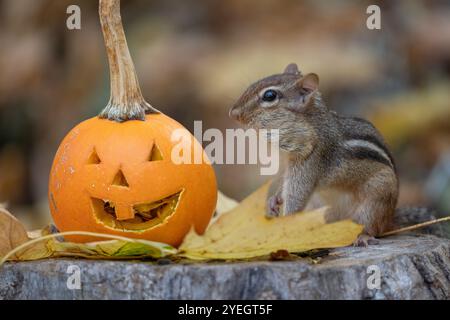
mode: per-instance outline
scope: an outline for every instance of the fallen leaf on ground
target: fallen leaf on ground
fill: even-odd
[[[16,247],[28,241],[29,239],[25,228],[20,221],[4,208],[0,206],[0,257],[6,255],[10,251]]]
[[[87,243],[78,243],[54,241],[50,242],[49,245],[53,253],[52,257],[65,257],[69,256],[74,257],[80,257],[92,259],[128,259],[151,258],[160,258],[175,254],[176,253],[176,249],[169,245],[162,243],[138,239],[131,239],[127,240],[116,240],[102,241]]]
[[[209,224],[210,225],[214,223],[221,215],[233,209],[237,206],[238,206],[239,202],[225,195],[220,191],[218,191],[217,203],[215,213]]]
[[[59,239],[66,234],[86,234],[86,232],[69,232],[52,234],[49,226],[41,230],[37,230],[27,233],[23,225],[13,216],[5,210],[0,208],[0,265],[6,261],[22,261],[35,260],[53,257],[79,257],[91,259],[128,259],[151,258],[160,258],[175,254],[177,250],[168,244],[138,239],[132,239],[102,234],[96,234],[97,237],[112,238],[116,239],[89,243],[78,243],[66,242]]]
[[[188,234],[179,249],[179,255],[188,258],[197,260],[212,259],[246,259],[270,254],[279,250],[285,250],[289,252],[301,252],[314,249],[342,247],[352,244],[364,227],[349,220],[345,220],[326,224],[324,215],[326,208],[300,213],[294,215],[269,219],[265,217],[265,200],[270,184],[266,184],[241,202],[238,206],[228,212],[221,215],[206,231],[204,235],[198,236],[193,229]]]
[[[324,217],[325,208],[280,218],[268,219],[264,216],[265,200],[269,185],[266,184],[238,205],[236,201],[222,195],[217,210],[220,215],[210,226],[202,237],[192,231],[188,234],[178,251],[170,245],[162,243],[103,234],[94,234],[109,240],[82,244],[62,241],[61,236],[72,234],[88,234],[88,232],[70,232],[53,234],[50,227],[28,233],[20,222],[4,209],[0,209],[0,258],[3,258],[0,265],[6,260],[24,261],[41,259],[51,257],[78,257],[92,259],[126,259],[159,258],[175,255],[194,260],[217,259],[246,259],[271,255],[277,259],[288,259],[291,252],[302,252],[314,249],[339,247],[351,244],[362,230],[362,226],[347,220],[326,225]]]

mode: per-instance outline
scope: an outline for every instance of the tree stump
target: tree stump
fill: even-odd
[[[219,262],[159,265],[154,263],[139,261],[97,261],[74,259],[55,259],[27,262],[10,262],[0,268],[0,299],[7,299],[450,299],[450,240],[436,235],[439,231],[428,229],[432,234],[411,234],[394,236],[381,239],[379,244],[366,247],[349,247],[330,250],[329,254],[316,263],[309,258],[287,261]],[[69,289],[67,283],[71,274],[67,273],[70,266],[76,266],[80,269],[81,289]],[[379,287],[375,278],[379,270]]]

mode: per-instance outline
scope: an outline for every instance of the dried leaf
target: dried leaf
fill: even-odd
[[[25,228],[18,219],[17,219],[9,212],[5,208],[0,207],[0,257],[4,256],[13,249],[18,246],[28,241],[29,239]]]
[[[31,238],[22,223],[3,208],[0,208],[0,258],[6,257],[10,260],[34,260],[49,257],[51,253],[44,242],[37,242],[30,245],[24,245],[30,242]],[[13,251],[15,254],[8,254]],[[31,233],[31,235],[35,235],[35,233]],[[21,248],[20,251],[16,249]]]
[[[295,256],[290,254],[288,251],[283,249],[284,250],[279,250],[275,252],[270,253],[270,258],[269,256],[270,261],[285,261],[294,260],[295,258]]]
[[[171,246],[163,243],[156,242],[138,239],[133,239],[103,234],[96,234],[88,232],[70,232],[51,234],[48,227],[39,232],[34,230],[33,235],[42,235],[21,244],[8,253],[3,255],[0,265],[6,260],[15,260],[19,261],[36,260],[51,257],[79,257],[93,259],[125,259],[148,258],[160,258],[175,254],[177,250]],[[80,234],[106,238],[112,238],[115,240],[93,242],[89,243],[74,243],[57,240],[62,236],[69,235]]]
[[[100,259],[104,258],[113,259],[125,259],[148,258],[162,258],[176,253],[176,249],[167,244],[143,240],[134,240],[130,239],[130,241],[126,240],[118,240],[102,241],[82,244],[78,243],[64,242],[53,241],[50,245],[54,257],[61,256],[73,256],[94,259]]]
[[[175,254],[177,250],[169,245],[162,243],[103,234],[97,234],[89,233],[89,235],[106,238],[115,240],[102,241],[89,243],[72,243],[61,240],[62,236],[70,234],[87,234],[87,232],[74,232],[58,233],[52,234],[52,230],[51,225],[39,230],[35,230],[27,233],[25,227],[13,216],[5,209],[0,207],[0,265],[8,260],[24,261],[29,260],[36,260],[51,257],[81,257],[95,259],[128,259],[145,258],[149,257],[154,258],[160,258]]]
[[[277,259],[286,259],[290,257],[285,254],[281,258],[280,253],[289,252],[301,252],[314,249],[339,247],[351,244],[362,230],[362,226],[356,224],[350,221],[342,221],[330,224],[325,224],[324,214],[325,208],[310,212],[300,213],[292,216],[269,219],[264,217],[265,197],[270,185],[266,184],[238,205],[235,201],[222,195],[217,212],[223,212],[230,209],[219,217],[212,223],[203,236],[198,236],[193,230],[188,234],[178,253],[182,257],[200,260],[207,259],[245,259],[271,255]],[[0,254],[4,260],[33,260],[51,257],[79,257],[93,259],[118,259],[161,258],[176,254],[177,250],[169,245],[162,243],[103,234],[94,234],[96,236],[115,240],[94,242],[82,244],[61,241],[61,236],[72,234],[86,234],[86,232],[69,232],[52,235],[50,227],[27,233],[22,224],[5,210],[0,210],[0,217],[0,245]]]
[[[219,216],[220,215],[233,209],[239,204],[237,201],[225,195],[220,191],[218,191],[218,196],[216,208],[216,212]]]
[[[56,228],[53,224],[48,224],[47,226],[41,229],[38,229],[30,231],[27,232],[28,236],[28,238],[33,239],[39,238],[53,233],[57,233],[58,232]]]
[[[218,195],[215,213],[214,217],[210,221],[209,225],[211,225],[223,214],[235,208],[239,203],[235,200],[225,195],[220,191],[218,191]]]
[[[200,260],[207,259],[246,259],[266,255],[279,250],[285,250],[289,252],[299,252],[321,248],[332,248],[350,245],[362,231],[363,227],[349,220],[338,221],[334,223],[326,224],[324,216],[325,208],[284,217],[269,219],[265,217],[265,201],[269,186],[267,183],[248,197],[238,206],[218,218],[216,222],[209,227],[203,236],[197,235],[193,229],[186,237],[179,249],[180,255],[187,258]]]

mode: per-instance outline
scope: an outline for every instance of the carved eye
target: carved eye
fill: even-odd
[[[159,148],[155,143],[153,146],[149,157],[149,161],[158,161],[163,160],[163,156]]]
[[[271,89],[268,89],[263,93],[262,100],[266,102],[272,102],[277,99],[278,95],[278,94],[275,90]]]
[[[91,153],[87,161],[87,164],[99,164],[101,163],[101,159],[99,157],[97,152],[95,148],[94,148]]]

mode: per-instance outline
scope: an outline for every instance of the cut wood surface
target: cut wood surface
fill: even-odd
[[[368,248],[350,247],[331,250],[329,255],[325,257],[318,263],[314,263],[309,259],[301,259],[294,261],[262,261],[246,262],[178,264],[161,265],[144,262],[93,261],[69,259],[57,259],[5,264],[0,270],[0,299],[450,299],[450,240],[427,234],[397,235],[380,240],[380,244]],[[72,264],[80,267],[81,283],[81,290],[71,290],[67,289],[68,269]],[[368,289],[367,280],[373,273],[368,271],[368,266],[377,266],[380,271],[380,288]]]

